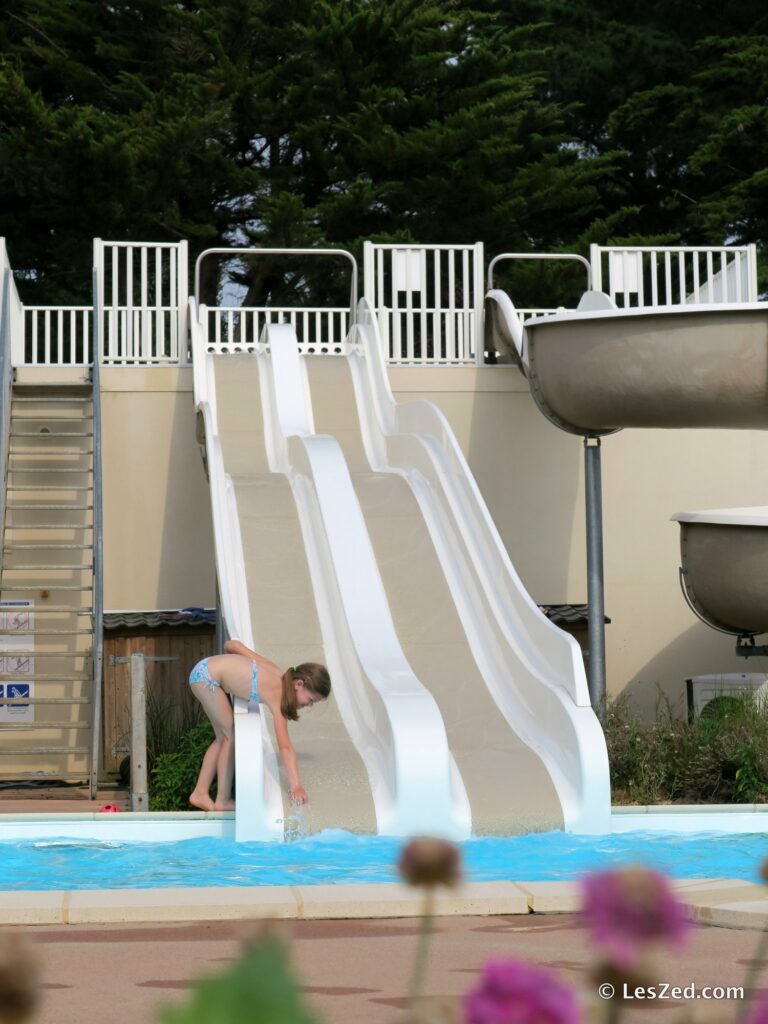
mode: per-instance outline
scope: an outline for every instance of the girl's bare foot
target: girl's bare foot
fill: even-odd
[[[214,810],[219,811],[233,811],[235,808],[235,802],[231,800],[220,802],[216,801],[214,805]]]
[[[189,797],[189,804],[196,808],[205,811],[212,811],[215,809],[214,802],[208,793],[199,793],[198,791],[194,791]]]

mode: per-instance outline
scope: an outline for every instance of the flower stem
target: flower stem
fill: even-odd
[[[737,1024],[745,1020],[748,1011],[754,998],[750,991],[756,982],[768,952],[768,927],[761,932],[753,958],[744,980],[744,991],[745,997],[737,1016]]]
[[[424,899],[417,943],[417,948],[412,971],[409,992],[409,997],[412,1009],[421,994],[427,961],[428,946],[432,931],[433,904],[434,899],[432,886],[426,886],[424,892]]]

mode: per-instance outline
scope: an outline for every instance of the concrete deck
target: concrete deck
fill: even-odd
[[[29,935],[42,966],[42,1002],[34,1024],[78,1024],[98,1018],[101,1024],[148,1024],[156,1020],[159,1007],[187,1000],[193,979],[225,970],[255,926],[230,922],[122,926],[78,925],[18,929]],[[291,959],[309,1004],[326,1024],[407,1024],[407,988],[416,941],[417,922],[410,920],[348,920],[340,921],[297,921],[284,924],[291,947]],[[564,982],[578,987],[593,997],[600,980],[588,976],[593,960],[586,933],[576,915],[520,915],[444,917],[436,921],[424,993],[431,997],[457,997],[475,984],[478,970],[489,957],[520,957],[552,968]],[[754,953],[757,936],[749,931],[698,926],[684,951],[659,961],[658,981],[683,986],[742,986]],[[680,1009],[680,999],[633,1004],[621,1019],[629,1024],[648,1024],[660,1010]],[[741,1001],[732,997],[718,1002],[698,1003],[697,1009],[718,1010],[732,1021]]]

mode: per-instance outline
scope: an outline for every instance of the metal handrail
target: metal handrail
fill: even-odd
[[[587,290],[591,290],[592,284],[592,271],[591,266],[588,260],[582,256],[577,254],[547,254],[519,253],[503,253],[496,256],[489,264],[487,282],[488,280],[487,290],[493,289],[493,270],[496,264],[503,260],[575,260],[580,262],[586,267],[587,273]]]
[[[100,391],[100,363],[98,317],[98,284],[97,269],[93,268],[92,366],[93,460],[93,605],[92,619],[94,635],[92,701],[92,745],[89,786],[91,798],[95,798],[97,792],[101,717],[103,657],[103,534],[102,433]]]
[[[201,252],[195,263],[194,294],[198,306],[201,300],[199,295],[200,267],[203,259],[211,255],[312,255],[341,256],[349,261],[352,266],[352,276],[350,292],[350,323],[354,325],[358,299],[358,270],[357,263],[353,255],[347,250],[332,248],[211,248]]]
[[[13,376],[13,369],[11,353],[10,310],[11,270],[7,265],[3,270],[2,303],[0,310],[0,538],[4,537],[5,529],[5,517],[7,501],[7,487],[11,417],[11,396]],[[0,582],[4,562],[0,558]]]

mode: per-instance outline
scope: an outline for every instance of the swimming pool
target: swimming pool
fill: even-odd
[[[404,841],[376,836],[360,836],[338,830],[329,830],[288,843],[238,843],[226,838],[198,838],[158,843],[64,839],[39,839],[0,842],[0,890],[19,890],[152,888],[390,882],[397,880],[395,865]],[[483,837],[460,843],[467,881],[566,881],[581,877],[586,871],[642,862],[677,878],[733,878],[756,882],[761,861],[768,855],[768,837],[764,833],[740,834],[717,832],[685,834],[649,831],[593,836],[579,836],[558,832],[509,837]]]

